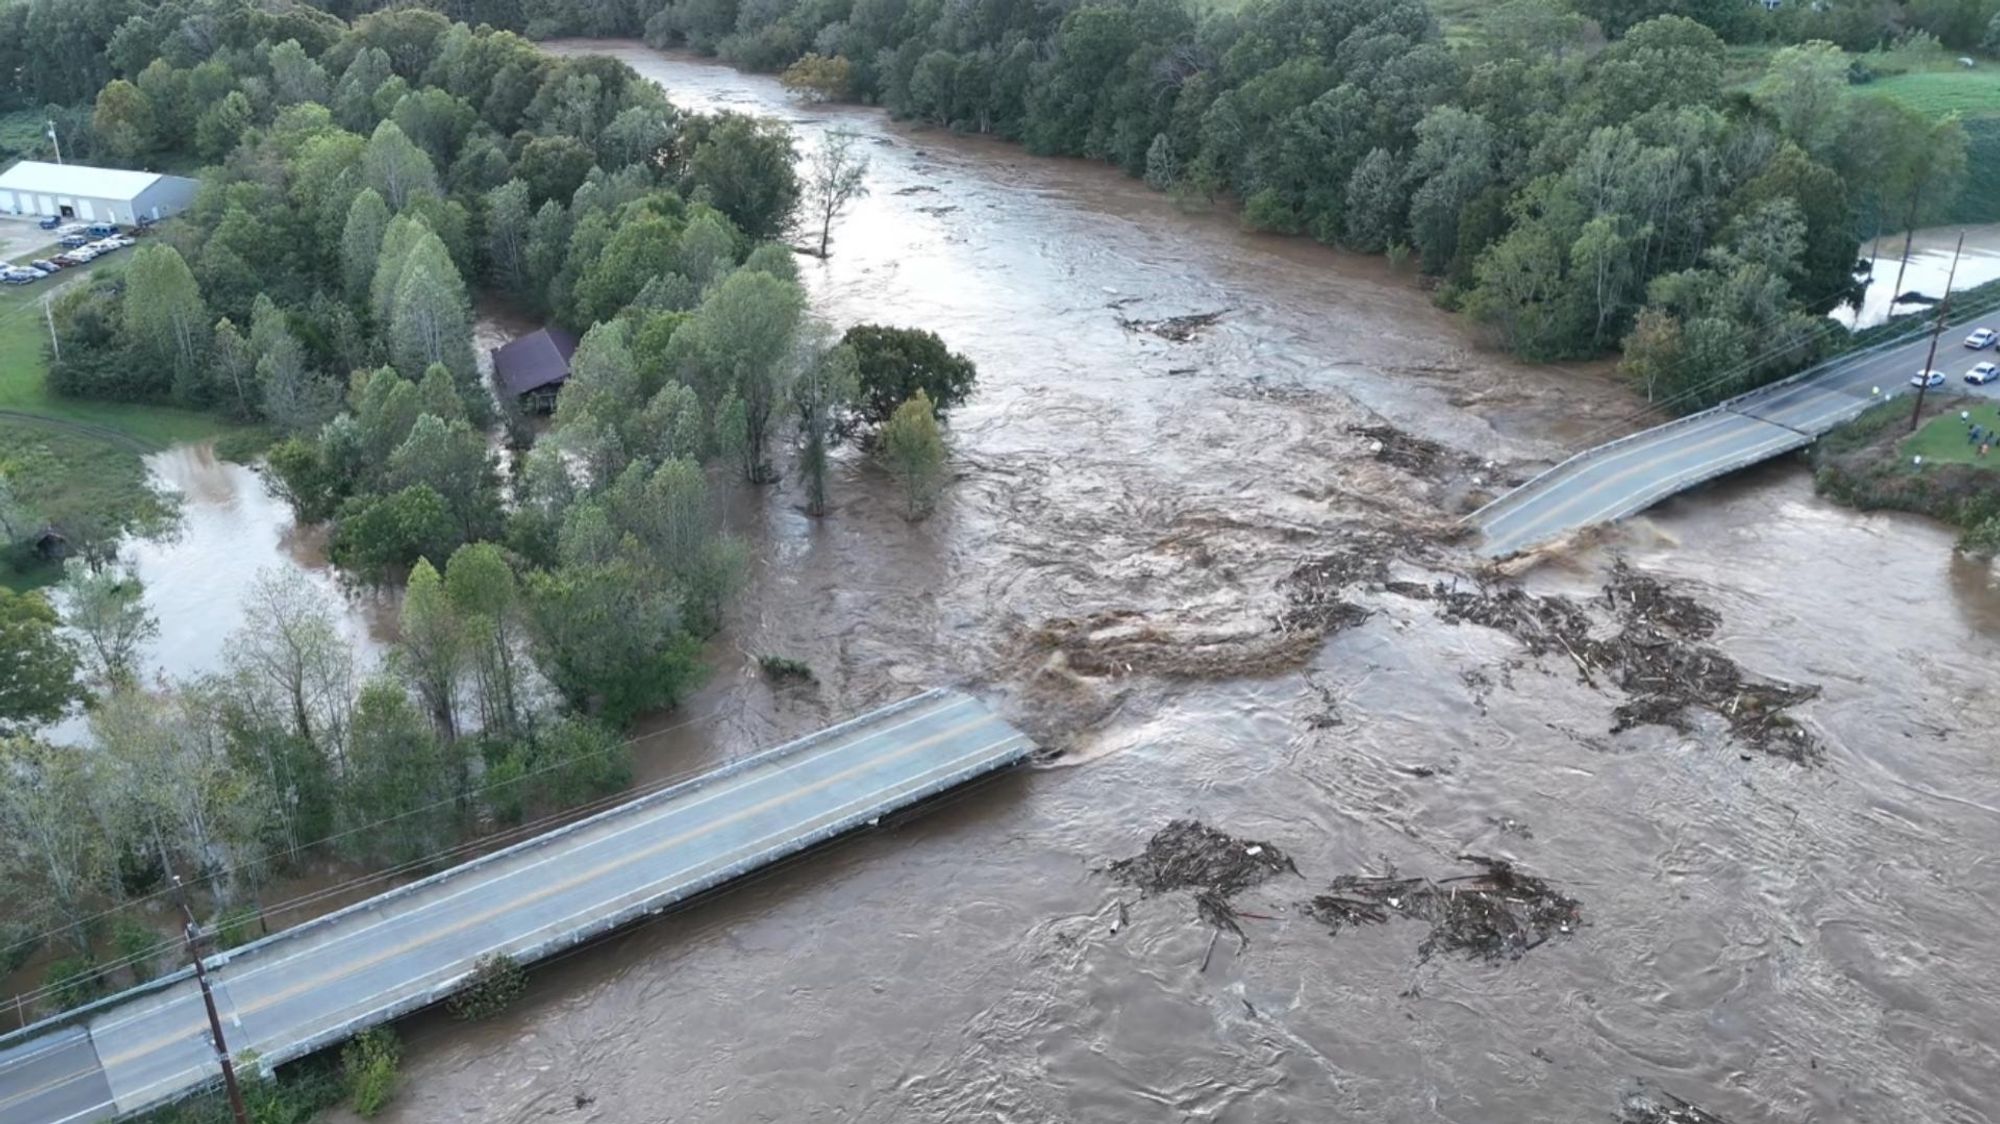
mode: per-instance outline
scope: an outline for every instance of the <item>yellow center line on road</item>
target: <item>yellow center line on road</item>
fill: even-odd
[[[922,721],[947,714],[975,701],[968,697],[946,695],[938,705],[921,708],[916,713],[895,715],[900,721],[870,731],[864,736],[837,743],[830,751],[799,757],[770,772],[738,774],[691,801],[660,806],[658,815],[638,819],[587,841],[584,847],[599,847],[633,832],[651,827],[667,816],[678,815],[827,758],[832,751],[845,752]],[[279,969],[303,956],[324,954],[329,950],[410,915],[381,919],[370,925],[354,927],[321,943],[296,949],[266,961],[252,961],[240,970],[224,976],[218,967],[218,978],[225,987],[241,985],[266,972]],[[560,851],[473,881],[427,901],[426,908],[436,908],[576,853]],[[107,1017],[92,1027],[94,1035],[105,1035],[131,1023],[157,1017],[168,1007],[195,1001],[190,992],[122,1017]]]
[[[615,913],[619,903],[646,892],[650,887],[640,887],[604,901],[594,903],[565,916],[543,924],[530,932],[539,932],[571,923],[591,912]],[[961,763],[985,756],[1010,742],[1025,739],[1025,735],[1010,731],[1006,736],[981,746],[941,766],[931,769],[931,773],[954,771]],[[698,871],[708,872],[741,860],[717,856],[684,867],[661,880],[683,880]],[[818,817],[814,825],[836,821],[861,800],[841,805]],[[392,993],[410,987],[434,972],[434,970],[381,990]],[[803,825],[793,825],[779,831],[768,833],[754,842],[759,844],[781,837]],[[919,774],[903,781],[897,788],[921,787],[928,774]],[[503,948],[516,937],[468,957],[476,961],[478,957]],[[343,1018],[327,1025],[339,1025]]]
[[[1692,445],[1676,445],[1663,450],[1660,454],[1608,477],[1574,495],[1544,516],[1544,521],[1560,519],[1563,515],[1607,488],[1638,474],[1655,469],[1665,461],[1739,439],[1744,435],[1733,428]],[[1736,414],[1757,426],[1769,426],[1774,424]]]
[[[520,907],[538,901],[738,821],[829,786],[871,768],[894,761],[995,720],[992,715],[982,712],[978,717],[906,746],[887,757],[874,757],[803,787],[795,788],[723,818],[665,839],[643,850],[628,853],[611,862],[476,915],[333,972],[304,981],[246,1007],[236,1007],[232,996],[234,1019],[239,1025],[243,1017],[284,1001],[300,993],[339,980]],[[99,1069],[76,1071],[0,1101],[0,1110],[100,1070],[104,1072],[108,1085],[111,1068],[186,1040],[190,1033],[198,1035],[206,1031],[204,1016],[110,1057],[99,1057]],[[703,796],[699,802],[675,807],[673,811],[684,811],[728,793],[733,793],[824,757],[816,756],[788,764],[785,768]],[[962,697],[951,705],[935,708],[890,729],[948,712],[971,700]],[[189,995],[149,1011],[154,1017],[169,1008],[192,1001]],[[878,731],[865,738],[838,745],[835,749],[850,749],[886,731]],[[490,886],[504,879],[497,877],[481,884]],[[505,877],[519,877],[518,869]],[[549,859],[542,859],[533,865],[544,865]],[[225,990],[230,980],[221,978]],[[366,928],[378,928],[384,921]]]
[[[1557,483],[1578,479],[1584,471],[1592,471],[1619,464],[1635,456],[1643,456],[1657,446],[1655,442],[1641,442],[1589,462]],[[1561,494],[1556,487],[1548,487],[1526,498],[1517,506],[1495,518],[1493,526],[1503,525],[1507,520],[1530,510],[1539,502]],[[1700,432],[1705,428],[1713,428],[1711,423],[1722,420],[1722,415],[1716,415],[1688,427],[1688,432]]]
[[[1807,382],[1776,395],[1766,404],[1774,415],[1783,414],[1788,416],[1791,409],[1813,399],[1804,396],[1779,408],[1776,404],[1779,400],[1801,392],[1809,396],[1851,397],[1859,385],[1859,381],[1843,390],[1838,388],[1837,378],[1844,378],[1848,373],[1857,374],[1866,373],[1878,383],[1882,375],[1900,369],[1909,358],[1908,354],[1893,352],[1841,370],[1843,374],[1819,381]],[[1500,514],[1484,529],[1489,537],[1495,537],[1495,532],[1535,509],[1539,502],[1561,494],[1558,488],[1549,488],[1526,498],[1517,506]],[[1621,463],[1630,457],[1646,453],[1650,446],[1642,443],[1609,455],[1591,463],[1589,468],[1596,469]],[[1729,409],[1726,413],[1780,426],[1787,423]],[[1712,442],[1704,442],[1699,445],[1684,447],[1683,452],[1705,447]],[[1558,515],[1569,509],[1566,504],[1551,515]],[[1908,350],[1912,355],[1922,345],[1914,344]],[[1620,480],[1630,473],[1621,473],[1610,480]],[[1650,467],[1656,460],[1639,467]],[[1805,419],[1808,423],[1818,418]],[[1565,479],[1578,479],[1573,475]],[[1529,525],[1540,523],[1539,519]]]
[[[984,756],[1011,741],[1024,740],[1026,736],[1011,730],[1006,736],[981,746],[951,761],[945,766],[934,767],[930,772],[949,771],[958,767],[960,763]],[[610,904],[644,891],[640,890],[628,891],[607,902],[599,902],[569,915],[544,924],[535,931],[545,930],[554,925],[561,925],[595,909],[608,908]],[[185,1075],[207,1069],[205,1065],[185,1069],[166,1075],[131,1092],[142,1093],[174,1081]],[[702,868],[716,866],[719,860],[712,858],[682,868],[669,877],[677,879]],[[392,992],[406,988],[433,973],[426,972],[419,976],[382,990]],[[925,779],[924,773],[915,777],[907,778],[898,788],[916,786]],[[792,827],[760,837],[759,843],[782,836]],[[508,942],[504,941],[475,955],[471,958],[505,947]],[[858,801],[851,801],[832,810],[837,813],[843,813]],[[334,1026],[350,1019],[342,1017],[327,1025]],[[829,819],[826,814],[818,818],[823,821]]]
[[[606,874],[653,857],[663,851],[826,788],[848,778],[911,755],[936,744],[995,721],[991,715],[985,714],[914,743],[884,757],[869,759],[810,784],[787,791],[703,825],[672,836],[589,870],[457,921],[333,971],[311,977],[239,1009],[237,1018],[260,1011],[312,990],[331,984],[510,912],[587,883]],[[185,1039],[187,1032],[201,1029],[192,1021],[173,1032],[156,1037],[145,1044],[101,1060],[106,1071]]]
[[[1649,492],[1640,492],[1639,503],[1649,503],[1672,492],[1678,488],[1677,478],[1671,478]],[[1602,521],[1622,504],[1629,502],[1630,497],[1613,502],[1582,520],[1579,525],[1590,526]],[[1761,454],[1767,449],[1775,451],[1792,442],[1792,437],[1779,437],[1747,451],[1747,455]]]
[[[628,834],[652,826],[667,815],[683,814],[756,785],[827,759],[834,752],[847,752],[915,724],[956,711],[976,701],[967,696],[947,696],[938,705],[920,709],[917,713],[895,715],[900,721],[869,731],[865,736],[835,743],[829,751],[802,755],[783,763],[781,767],[765,772],[747,771],[728,778],[696,799],[660,805],[663,815],[639,819],[588,841],[584,847],[602,846]],[[565,852],[555,852],[434,897],[427,903],[431,907],[447,904],[506,879],[514,878],[564,858]],[[226,975],[223,982],[237,986],[266,972],[278,969],[302,956],[322,953],[366,930],[357,930],[268,962],[250,964],[240,972]]]

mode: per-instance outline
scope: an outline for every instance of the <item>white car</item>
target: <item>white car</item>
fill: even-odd
[[[1984,385],[2000,379],[2000,365],[1993,362],[1981,362],[1969,370],[1963,377],[1966,383],[1974,385]]]
[[[118,235],[108,240],[118,248],[128,248],[137,245],[136,240],[130,236]]]
[[[1941,371],[1931,370],[1912,375],[1910,382],[1912,386],[1935,388],[1943,385],[1947,379]]]
[[[1993,346],[1996,342],[2000,342],[2000,333],[1990,328],[1981,327],[1975,330],[1966,337],[1964,344],[1965,348],[1977,350]]]
[[[67,256],[83,262],[91,261],[98,255],[97,251],[87,247],[78,247],[68,251]]]

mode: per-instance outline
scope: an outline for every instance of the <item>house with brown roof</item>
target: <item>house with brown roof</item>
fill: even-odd
[[[578,338],[561,328],[550,326],[516,339],[493,351],[494,378],[500,388],[515,398],[526,411],[547,413],[553,410],[560,387],[569,375],[571,360],[578,346]]]

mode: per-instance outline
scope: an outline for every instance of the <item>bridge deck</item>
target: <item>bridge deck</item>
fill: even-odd
[[[1469,519],[1483,534],[1478,550],[1491,557],[1504,557],[1583,527],[1624,518],[1702,482],[1805,446],[1835,426],[1861,413],[1873,402],[1913,390],[1908,381],[1926,361],[1929,339],[1918,337],[1885,347],[1840,357],[1797,379],[1753,392],[1714,408],[1604,445],[1573,458],[1487,505]],[[2000,384],[1973,387],[1959,380],[1964,369],[1987,354],[1966,352],[1951,335],[1940,346],[1935,366],[1947,373],[1947,385],[1934,393],[2000,395]]]
[[[208,960],[230,1047],[277,1065],[448,995],[481,955],[504,951],[525,962],[546,956],[977,776],[1021,760],[1033,749],[1029,740],[967,695],[931,691]],[[81,1124],[127,1114],[179,1096],[216,1078],[203,1009],[192,977],[185,973],[0,1039],[0,1124]]]

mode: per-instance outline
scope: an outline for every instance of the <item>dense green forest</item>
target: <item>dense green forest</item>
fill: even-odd
[[[1188,201],[1236,200],[1248,225],[1416,260],[1446,305],[1466,310],[1518,354],[1547,360],[1625,351],[1629,371],[1653,400],[1692,409],[1799,367],[1824,347],[1822,313],[1849,295],[1859,239],[1956,214],[1967,161],[1963,126],[1887,97],[1855,96],[1876,73],[1941,64],[1943,53],[1996,45],[1994,0],[1828,1],[1766,9],[1740,0],[1504,0],[1483,10],[1476,35],[1450,40],[1422,0],[1257,0],[1237,5],[1160,0],[1052,4],[902,0],[433,0],[449,16],[544,35],[641,35],[656,45],[690,47],[751,69],[780,70],[813,96],[861,99],[937,125],[1017,139],[1037,151],[1104,159]],[[1754,74],[1740,74],[1743,50],[1760,51]]]
[[[0,971],[12,971],[46,948],[44,1010],[150,975],[169,961],[169,943],[134,905],[160,897],[171,871],[196,879],[203,908],[244,937],[272,880],[331,858],[395,873],[450,859],[463,840],[575,808],[629,783],[625,723],[683,699],[746,568],[742,545],[723,532],[712,489],[732,473],[758,484],[796,463],[814,513],[825,510],[826,449],[847,439],[878,447],[921,518],[941,476],[939,418],[971,389],[972,365],[921,330],[858,325],[842,333],[810,316],[784,236],[812,191],[784,129],[738,116],[687,116],[620,62],[547,57],[521,36],[411,8],[345,20],[302,5],[205,0],[194,3],[6,6],[39,49],[77,54],[14,60],[15,101],[79,99],[88,110],[52,111],[73,158],[195,171],[199,199],[116,262],[53,294],[47,381],[56,394],[220,411],[269,433],[268,475],[305,521],[330,524],[332,557],[347,582],[401,587],[399,639],[380,666],[363,667],[340,628],[332,593],[293,571],[269,574],[252,590],[225,666],[190,681],[145,682],[142,650],[156,635],[139,580],[107,541],[72,558],[56,598],[0,591]],[[583,337],[554,417],[538,429],[482,383],[473,348],[474,297],[482,295],[574,329]],[[93,746],[49,745],[42,728],[81,710]],[[864,169],[854,162],[830,177],[856,191]],[[48,525],[13,505],[8,528]]]

